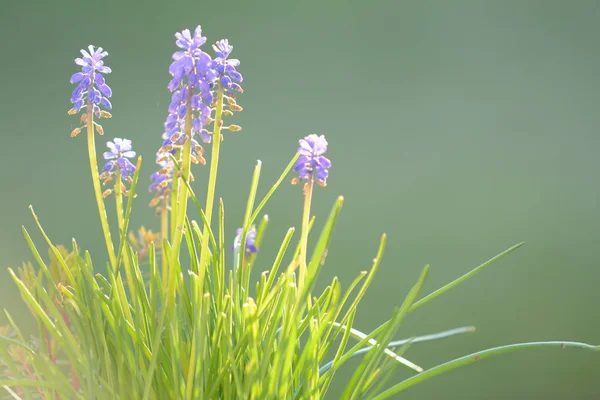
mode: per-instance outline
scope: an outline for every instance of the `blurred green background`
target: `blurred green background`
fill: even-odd
[[[521,240],[528,244],[495,266],[409,316],[401,332],[404,337],[465,325],[477,325],[477,333],[411,348],[406,355],[425,368],[483,348],[520,341],[557,339],[600,343],[599,241],[600,95],[600,3],[596,1],[525,0],[485,1],[311,0],[295,2],[275,1],[39,1],[4,2],[0,14],[0,116],[2,187],[0,202],[0,265],[3,271],[31,257],[19,230],[23,223],[42,247],[27,206],[32,203],[53,241],[69,245],[72,237],[93,254],[98,265],[104,262],[103,241],[90,181],[85,136],[69,138],[79,118],[67,116],[75,56],[88,44],[100,45],[110,52],[106,62],[114,71],[106,78],[113,91],[114,118],[104,123],[107,138],[99,139],[99,152],[108,137],[128,137],[145,160],[142,188],[147,184],[169,102],[167,70],[174,47],[174,32],[201,24],[210,43],[228,37],[246,81],[239,102],[246,110],[234,119],[245,129],[225,137],[217,195],[224,197],[231,240],[241,220],[253,165],[258,158],[264,162],[260,193],[265,193],[295,152],[298,139],[312,132],[327,134],[333,163],[329,186],[316,192],[314,212],[322,223],[337,194],[347,199],[321,281],[323,285],[337,274],[346,285],[371,262],[381,232],[388,232],[389,242],[382,267],[358,314],[356,327],[365,331],[375,328],[399,305],[425,263],[433,265],[426,291],[437,288]],[[539,350],[482,361],[417,386],[398,396],[405,399],[600,399],[600,355],[587,352]],[[285,184],[266,208],[272,223],[258,261],[258,269],[266,269],[287,226],[299,226],[301,188]],[[6,271],[0,274],[0,305],[9,309],[23,325],[32,321]],[[151,196],[143,190],[136,201],[132,225],[158,228],[158,221],[146,205]],[[196,188],[201,194],[209,168],[196,167]],[[350,369],[339,374],[330,398],[335,399]],[[409,375],[400,370],[394,381]]]

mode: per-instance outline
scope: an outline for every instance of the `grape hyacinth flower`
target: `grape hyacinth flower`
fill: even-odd
[[[233,49],[226,38],[217,42],[213,46],[216,56],[213,62],[213,67],[218,75],[218,81],[222,90],[222,96],[227,102],[227,107],[222,108],[222,116],[232,116],[234,112],[240,112],[244,109],[237,104],[234,91],[242,93],[244,89],[239,85],[243,80],[243,76],[235,69],[241,62],[237,59],[228,59]],[[228,130],[234,132],[241,131],[242,128],[238,125],[233,125],[226,126],[222,126],[221,130]]]
[[[69,113],[74,114],[78,113],[87,103],[84,99],[87,94],[87,101],[92,104],[92,108],[97,117],[111,115],[105,112],[102,116],[100,106],[107,110],[111,109],[112,105],[108,99],[112,96],[112,91],[105,81],[103,74],[107,74],[111,72],[110,68],[104,65],[104,61],[102,59],[109,54],[100,47],[96,49],[92,45],[88,46],[88,51],[81,49],[82,58],[75,59],[75,63],[81,67],[81,71],[71,75],[70,83],[79,83],[73,92],[70,100],[73,106]]]
[[[294,166],[294,170],[299,173],[299,177],[294,179],[292,183],[297,183],[301,178],[311,182],[315,177],[320,186],[325,186],[328,175],[328,170],[331,165],[331,161],[322,155],[327,151],[328,142],[323,135],[310,134],[306,137],[299,140],[299,145],[298,152],[300,155]]]
[[[257,232],[255,227],[253,224],[248,231],[246,236],[245,251],[246,255],[253,253],[257,253],[258,249],[255,244]],[[236,237],[230,251],[235,252],[241,245],[243,229],[239,227],[236,231]]]
[[[130,183],[135,172],[136,168],[128,159],[135,157],[136,153],[132,151],[131,140],[118,138],[114,138],[113,142],[107,142],[108,151],[103,154],[104,159],[108,160],[102,169],[100,177],[104,182],[105,185],[112,182],[116,169],[118,169],[122,178]],[[108,190],[104,192],[104,197],[108,196],[112,191]],[[121,191],[125,194],[125,190]]]
[[[188,139],[185,133],[187,112],[191,112],[191,134],[193,154],[197,155],[191,161],[204,164],[204,158],[200,156],[203,152],[200,145],[194,139],[194,135],[198,134],[203,141],[209,140],[210,136],[204,127],[211,121],[211,110],[210,105],[213,100],[212,88],[217,75],[212,68],[212,58],[199,48],[206,42],[206,37],[202,36],[201,26],[197,26],[193,34],[188,29],[176,33],[176,45],[181,49],[173,54],[173,61],[169,68],[169,72],[173,77],[168,86],[169,90],[173,92],[169,110],[169,115],[165,123],[165,131],[163,135],[163,145],[161,151],[165,153],[182,147]]]
[[[227,39],[224,39],[217,42],[213,47],[216,54],[213,64],[216,72],[218,73],[220,82],[228,95],[233,95],[233,91],[243,92],[242,87],[237,82],[242,82],[244,77],[235,69],[241,62],[237,59],[228,59],[228,58],[232,51],[233,47],[229,43]]]

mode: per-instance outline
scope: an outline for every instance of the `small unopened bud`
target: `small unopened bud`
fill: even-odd
[[[310,186],[308,182],[306,182],[303,187],[303,194],[306,195],[310,192]]]
[[[233,105],[229,105],[231,106],[228,108],[232,109],[230,110],[234,112],[239,112],[243,111],[243,107],[240,106],[236,104]]]
[[[108,176],[104,181],[103,184],[106,185],[112,183],[113,179],[113,177],[112,176]],[[101,177],[100,179],[102,179]]]
[[[100,116],[102,118],[112,118],[112,114],[110,112],[106,111],[101,111]]]
[[[234,97],[226,96],[226,99],[229,105],[235,105],[236,103],[236,101]]]
[[[225,117],[229,117],[233,116],[233,112],[230,110],[225,109],[224,111],[223,109],[223,114]]]
[[[76,136],[81,132],[81,128],[77,128],[73,129],[70,135],[71,137],[75,137]]]
[[[154,198],[153,198],[149,204],[150,207],[154,207],[158,205],[160,201],[160,198],[156,197]]]
[[[68,111],[68,115],[75,115],[77,113],[74,108],[72,108]]]
[[[218,121],[217,124],[220,128],[221,127],[223,126],[223,121],[222,119]]]
[[[194,156],[192,156],[191,161],[196,164],[206,165],[206,161],[205,159],[202,155],[198,154]]]
[[[103,135],[104,133],[103,129],[101,125],[95,123],[94,126],[95,124],[96,131],[97,131],[99,135]]]
[[[102,195],[104,199],[105,198],[107,197],[112,193],[112,189],[106,189],[108,190],[104,191]]]
[[[227,128],[228,130],[233,132],[237,132],[242,130],[241,126],[237,125],[229,125]]]
[[[87,114],[82,114],[80,119],[80,123],[83,124],[87,121]]]
[[[299,179],[300,178],[296,177],[292,179],[291,182],[292,185],[295,185],[299,183]]]

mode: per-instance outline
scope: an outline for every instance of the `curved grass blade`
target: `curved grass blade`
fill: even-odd
[[[275,191],[283,181],[294,165],[299,156],[298,152],[285,169],[279,178],[262,200],[252,214],[248,222],[248,225],[251,225],[258,216],[260,212]]]
[[[465,327],[456,328],[429,335],[418,336],[411,339],[404,339],[393,341],[386,345],[387,348],[392,348],[401,346],[407,344],[414,344],[438,340],[461,334],[475,332],[475,327],[469,326]],[[356,357],[366,353],[374,347],[372,346],[368,346],[353,353],[348,359]],[[323,374],[329,370],[335,361],[332,360],[320,368],[320,374]]]
[[[413,304],[411,311],[412,311],[437,297],[447,291],[470,278],[487,267],[511,253],[525,244],[525,242],[522,242],[515,245],[499,254],[487,261],[465,274],[444,286],[431,293]]]
[[[434,367],[419,374],[405,380],[386,390],[375,397],[371,400],[382,400],[387,398],[423,381],[465,365],[467,365],[492,356],[513,352],[529,349],[550,347],[555,348],[578,348],[599,351],[600,347],[584,343],[564,341],[550,341],[546,342],[532,342],[512,344],[488,349],[467,355]]]

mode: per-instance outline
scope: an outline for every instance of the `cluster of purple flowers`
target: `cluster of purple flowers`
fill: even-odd
[[[306,137],[299,140],[299,145],[298,152],[300,155],[295,164],[294,169],[300,176],[294,180],[295,184],[299,179],[310,180],[316,179],[319,184],[325,186],[329,172],[328,171],[331,165],[331,161],[323,155],[327,150],[328,143],[323,135],[310,134]]]
[[[185,132],[186,119],[191,112],[191,159],[193,163],[205,164],[204,151],[197,138],[205,143],[210,143],[213,135],[206,128],[212,121],[213,103],[215,99],[214,91],[218,84],[223,87],[230,108],[223,115],[230,115],[234,111],[242,111],[235,101],[233,91],[243,91],[239,83],[243,80],[242,75],[235,69],[241,62],[236,59],[228,59],[233,48],[226,39],[218,41],[213,47],[217,55],[214,60],[200,48],[206,43],[206,37],[202,36],[201,26],[197,26],[193,33],[186,29],[175,34],[178,50],[172,56],[173,61],[168,68],[172,78],[168,85],[172,95],[162,137],[163,141],[157,156],[157,162],[160,166],[160,170],[152,175],[150,189],[156,196],[151,204],[158,205],[169,192],[161,190],[171,186],[172,169],[160,164],[172,155],[177,157],[188,138]],[[229,130],[239,130],[238,125],[232,125]]]
[[[211,56],[201,50],[201,46],[206,42],[206,37],[202,36],[201,26],[197,26],[193,34],[188,29],[176,33],[176,45],[181,49],[173,54],[173,61],[168,69],[173,78],[169,83],[168,87],[172,94],[171,102],[168,109],[169,114],[165,123],[165,130],[163,137],[162,152],[172,152],[183,145],[187,139],[185,132],[185,121],[189,110],[192,114],[192,121],[191,132],[193,148],[195,152],[199,145],[194,137],[197,133],[204,142],[210,141],[210,134],[204,127],[210,123],[212,110],[210,105],[213,101],[213,95],[212,90],[217,76],[213,66]]]
[[[109,54],[100,47],[96,49],[92,45],[88,46],[88,51],[81,49],[82,58],[75,59],[75,63],[81,67],[81,71],[71,75],[70,83],[79,83],[73,92],[70,100],[73,105],[71,113],[74,114],[80,111],[86,104],[84,98],[87,94],[87,101],[92,104],[93,111],[99,118],[101,114],[100,106],[107,110],[111,109],[112,105],[108,99],[112,96],[112,91],[105,81],[103,74],[107,74],[111,72],[110,68],[104,65],[103,58]]]
[[[211,116],[215,100],[215,89],[220,87],[219,101],[226,100],[227,106],[223,108],[223,116],[230,116],[234,112],[243,110],[235,101],[235,92],[244,92],[240,84],[244,79],[236,69],[241,61],[229,57],[233,49],[226,38],[214,43],[215,58],[202,51],[201,47],[207,40],[202,35],[201,26],[197,26],[193,34],[187,29],[175,34],[178,50],[173,55],[169,70],[172,78],[167,87],[172,93],[161,147],[157,153],[156,161],[160,168],[152,174],[149,190],[156,194],[149,206],[155,207],[162,204],[164,209],[168,208],[168,201],[176,171],[172,156],[181,158],[181,151],[187,140],[191,140],[191,162],[205,164],[204,150],[196,139],[196,134],[204,144],[211,142],[212,134],[206,128],[213,120]],[[71,95],[72,108],[68,113],[75,114],[87,105],[92,107],[94,115],[110,117],[111,104],[109,100],[112,92],[103,75],[111,72],[110,68],[104,65],[103,58],[109,54],[100,47],[96,48],[90,45],[87,50],[81,50],[82,58],[75,59],[75,63],[81,67],[81,71],[72,75],[70,83],[79,83]],[[328,145],[324,135],[310,134],[299,141],[298,158],[293,168],[298,174],[293,183],[303,180],[310,182],[316,181],[325,187],[331,163],[325,155]],[[129,159],[136,157],[129,139],[114,138],[113,142],[107,142],[108,151],[103,155],[106,162],[99,177],[107,184],[111,182],[117,170],[124,181],[130,182],[136,168]],[[246,234],[244,254],[256,253],[256,229],[253,225]],[[240,250],[243,230],[238,227],[232,248],[234,252]],[[222,121],[216,121],[224,130],[239,131],[238,125],[222,126]],[[186,122],[191,120],[191,136],[186,134]],[[103,133],[102,128],[96,124],[99,134]],[[84,114],[81,121],[85,125],[87,121]],[[72,136],[80,132],[78,128],[73,131]],[[104,196],[110,194],[113,190],[106,190]]]
[[[235,69],[241,62],[237,59],[228,59],[234,47],[230,45],[227,39],[224,39],[219,41],[213,46],[216,56],[213,62],[213,66],[219,77],[220,82],[224,89],[226,94],[232,96],[234,95],[233,91],[243,92],[243,88],[239,85],[243,80],[243,76]]]
[[[132,149],[132,144],[131,140],[118,138],[114,138],[113,142],[107,142],[108,151],[103,153],[103,158],[107,161],[101,170],[100,179],[103,180],[105,185],[110,183],[113,181],[113,177],[118,170],[124,181],[131,182],[131,181],[136,169],[135,165],[132,164],[129,159],[133,158],[137,155]],[[105,191],[105,197],[111,193],[111,189],[110,190]],[[124,194],[127,191],[123,190]]]

